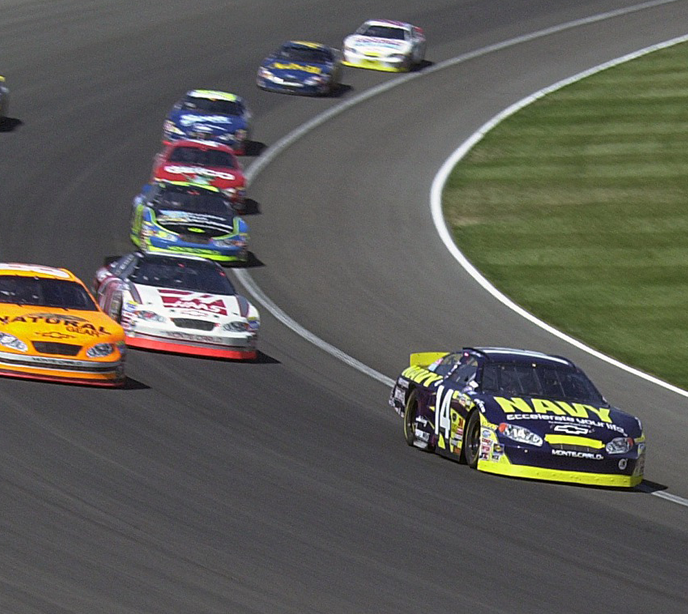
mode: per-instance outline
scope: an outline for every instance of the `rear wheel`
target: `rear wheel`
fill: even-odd
[[[480,432],[481,428],[480,419],[480,412],[474,409],[469,416],[464,433],[463,447],[462,451],[465,462],[471,467],[476,469],[478,461],[480,446]]]
[[[404,418],[404,434],[406,442],[409,446],[413,446],[416,440],[415,433],[415,423],[418,405],[417,400],[417,392],[414,388],[410,393],[406,402]]]

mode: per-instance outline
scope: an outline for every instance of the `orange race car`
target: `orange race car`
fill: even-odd
[[[125,335],[121,326],[101,311],[82,282],[68,270],[33,264],[0,263],[0,375],[34,379],[103,386],[120,386],[124,384]]]

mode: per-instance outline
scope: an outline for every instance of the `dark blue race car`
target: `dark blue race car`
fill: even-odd
[[[610,405],[583,372],[567,358],[524,350],[483,347],[455,351],[411,354],[411,365],[399,375],[391,393],[390,404],[404,419],[404,432],[407,444],[458,460],[482,471],[509,476],[611,487],[633,487],[642,482],[645,456],[645,438],[640,420]]]
[[[163,132],[163,143],[167,144],[180,139],[198,139],[214,141],[230,146],[236,154],[244,154],[250,137],[252,115],[244,100],[235,94],[213,90],[191,90],[173,106],[164,123]]]
[[[262,89],[270,91],[306,95],[330,95],[336,93],[340,85],[342,69],[340,52],[323,44],[303,41],[290,41],[285,43],[278,49],[264,60],[258,71],[257,80],[257,85]]]

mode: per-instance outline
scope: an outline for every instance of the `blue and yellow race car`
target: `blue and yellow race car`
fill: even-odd
[[[148,183],[133,201],[131,232],[131,241],[145,252],[184,254],[200,256],[222,263],[246,262],[248,258],[248,227],[244,220],[235,214],[231,203],[218,188],[187,182]]]
[[[479,470],[509,476],[610,487],[634,487],[644,479],[645,439],[640,419],[609,405],[583,371],[566,358],[525,350],[483,347],[462,349],[456,352],[429,352],[412,354],[409,367],[401,373],[391,391],[390,404],[404,420],[404,435],[409,445],[455,459]]]
[[[265,59],[258,70],[257,79],[258,87],[268,91],[306,95],[330,95],[336,93],[340,86],[342,69],[340,52],[323,44],[303,41],[288,41]]]

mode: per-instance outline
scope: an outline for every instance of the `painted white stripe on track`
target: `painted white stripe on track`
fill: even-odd
[[[544,89],[513,105],[485,124],[453,153],[443,165],[433,180],[430,198],[432,217],[439,235],[449,251],[464,269],[491,295],[523,317],[570,344],[602,360],[678,394],[688,397],[688,392],[626,365],[591,348],[543,322],[514,303],[490,284],[470,263],[455,245],[447,229],[442,215],[441,202],[442,189],[452,169],[487,132],[512,114],[545,95],[588,76],[659,49],[688,40],[687,36],[653,46],[589,70]],[[249,184],[279,155],[290,146],[311,131],[347,110],[371,98],[412,80],[490,53],[567,30],[680,1],[676,0],[653,0],[641,4],[569,22],[482,48],[436,64],[420,72],[406,74],[365,91],[323,112],[286,135],[270,147],[246,169],[245,176]],[[234,273],[240,282],[257,302],[291,330],[317,347],[370,377],[391,387],[394,380],[359,361],[310,332],[279,308],[257,285],[247,269],[235,269]],[[688,500],[662,491],[656,491],[651,494],[688,507]]]

